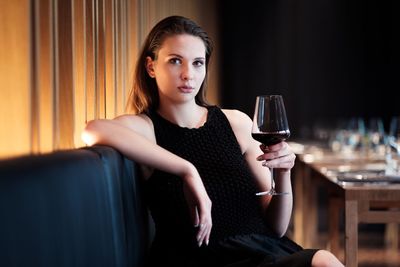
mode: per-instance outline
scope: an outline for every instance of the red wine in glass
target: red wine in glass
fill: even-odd
[[[283,99],[281,95],[264,95],[262,96],[258,96],[257,95],[253,120],[252,135],[253,138],[267,146],[276,144],[289,138],[290,134]],[[271,175],[271,189],[268,191],[256,193],[256,195],[277,195],[286,194],[289,192],[276,192],[273,176],[273,169],[270,167]]]
[[[267,146],[273,145],[285,140],[289,138],[290,134],[290,131],[288,130],[286,131],[276,132],[252,133],[252,137],[256,140],[262,143]]]

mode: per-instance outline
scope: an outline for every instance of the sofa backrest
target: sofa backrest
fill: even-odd
[[[0,266],[143,266],[150,240],[149,217],[141,197],[140,186],[141,181],[135,164],[121,155],[118,151],[106,146],[96,146],[92,147],[53,152],[48,154],[23,156],[0,161]]]

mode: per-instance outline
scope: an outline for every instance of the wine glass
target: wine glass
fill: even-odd
[[[353,155],[354,152],[361,149],[363,145],[363,139],[365,135],[365,123],[363,118],[359,117],[352,117],[347,123],[346,127],[343,131],[343,137],[342,152],[343,152],[348,155]]]
[[[387,137],[387,141],[386,162],[387,166],[386,170],[386,174],[394,174],[398,175],[399,174],[400,152],[400,116],[393,116],[391,119],[389,133]],[[394,150],[394,153],[391,152]]]
[[[263,95],[258,97],[257,95],[253,120],[252,135],[253,138],[267,146],[273,145],[289,138],[290,134],[283,99],[281,95]],[[275,185],[273,177],[273,169],[270,167],[271,177],[271,188],[269,191],[259,192],[255,195],[277,195],[286,194],[289,192],[275,192]]]
[[[385,137],[386,137],[383,120],[379,117],[372,117],[369,121],[369,125],[367,133],[368,140],[370,152],[372,152],[373,157],[374,156],[384,156],[385,150]]]
[[[400,116],[393,116],[391,119],[390,123],[390,127],[389,131],[388,140],[390,146],[395,149],[396,153],[400,155]]]

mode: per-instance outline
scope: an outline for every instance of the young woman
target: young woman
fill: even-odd
[[[262,165],[276,169],[276,190],[291,192],[290,171],[294,164],[295,156],[288,144],[283,142],[267,147],[261,145],[251,137],[252,120],[240,111],[221,109],[206,103],[205,96],[207,69],[212,51],[211,41],[204,30],[191,20],[178,16],[170,16],[161,21],[150,31],[136,65],[135,83],[131,92],[128,105],[133,114],[122,115],[112,120],[95,120],[89,122],[82,136],[88,145],[98,144],[109,145],[143,166],[145,183],[145,195],[156,226],[156,233],[149,259],[149,266],[343,266],[331,253],[321,250],[306,250],[284,236],[290,220],[292,208],[292,195],[270,196],[256,196],[255,192],[268,190],[271,186],[269,170]]]

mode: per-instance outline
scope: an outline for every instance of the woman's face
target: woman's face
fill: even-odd
[[[164,103],[177,104],[194,100],[204,80],[206,73],[206,49],[202,40],[198,37],[186,34],[172,36],[165,39],[159,50],[156,59],[153,61],[149,56],[147,59],[147,70],[149,75],[156,79],[160,100],[160,104]]]

